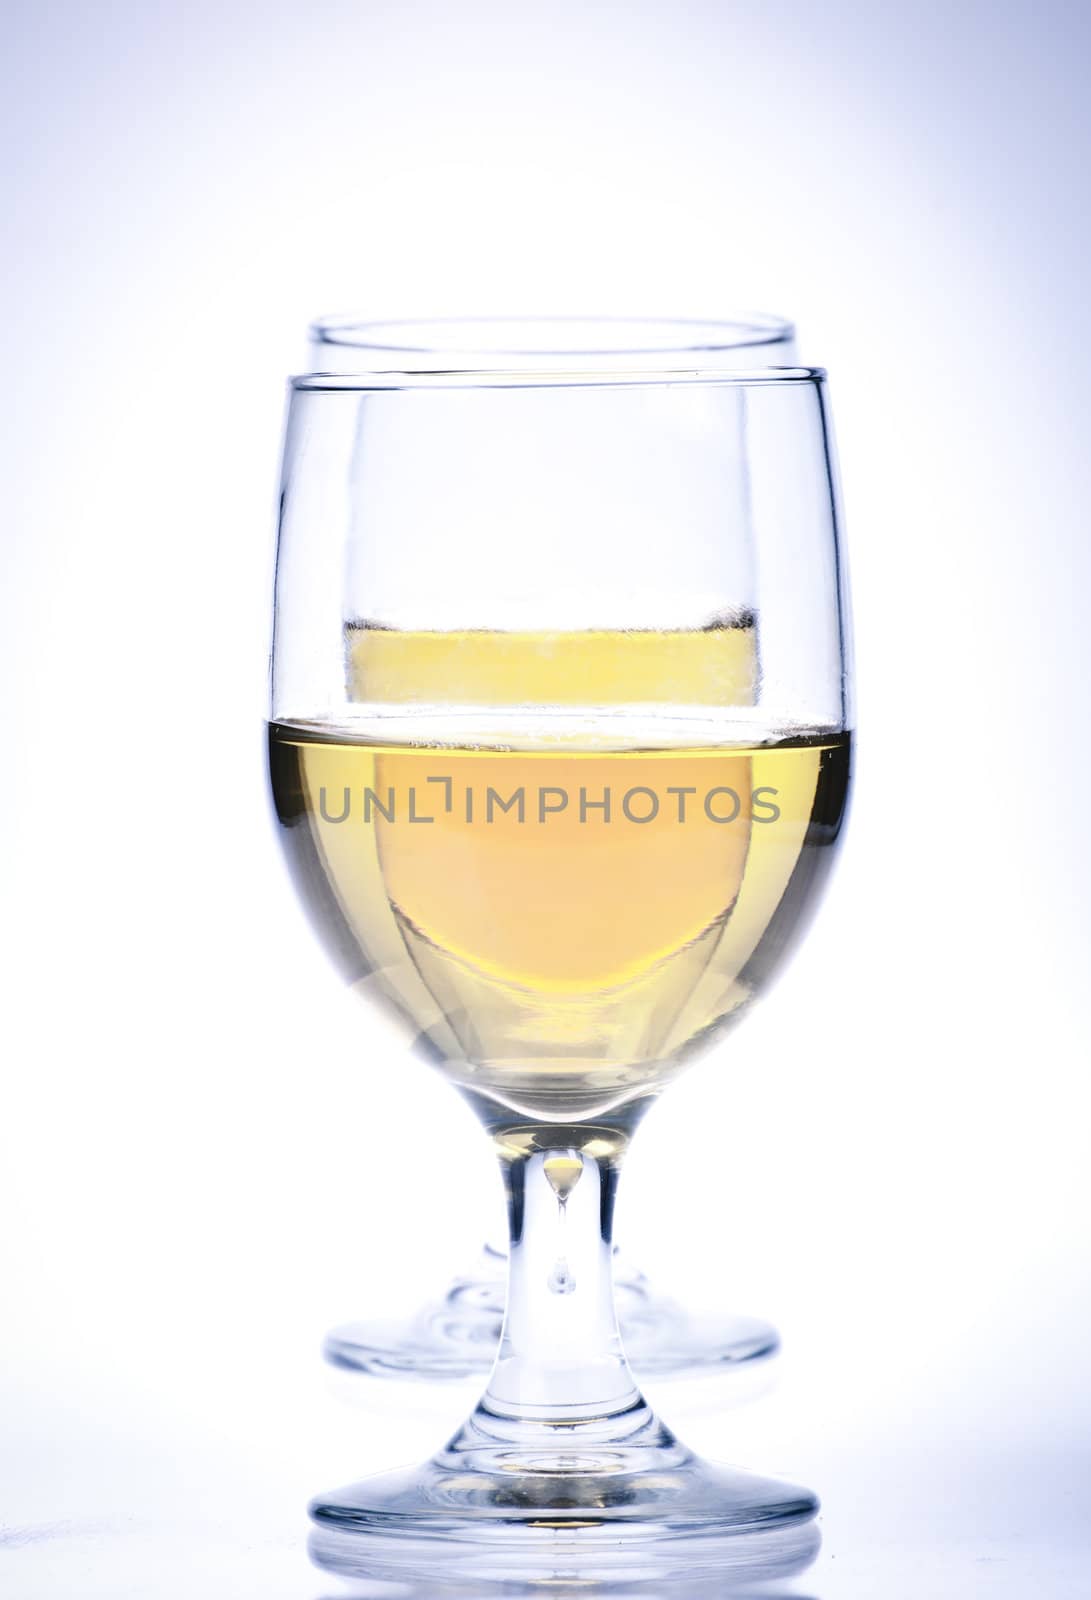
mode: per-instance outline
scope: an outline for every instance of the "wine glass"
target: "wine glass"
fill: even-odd
[[[613,1207],[620,1166],[643,1114],[693,1055],[721,1037],[774,975],[809,920],[841,833],[851,775],[847,604],[824,373],[814,368],[701,369],[686,329],[661,328],[631,355],[596,355],[572,327],[549,323],[522,331],[504,363],[295,378],[285,444],[276,587],[270,768],[282,839],[300,895],[330,953],[361,994],[407,1023],[419,1048],[476,1110],[503,1171],[509,1211],[508,1297],[500,1346],[484,1395],[468,1421],[429,1462],[317,1497],[311,1512],[320,1530],[415,1578],[463,1565],[478,1574],[720,1571],[738,1562],[742,1539],[808,1523],[818,1506],[810,1491],[698,1460],[651,1411],[634,1382],[619,1339],[611,1288]]]
[[[748,312],[729,314],[713,322],[581,318],[530,326],[513,318],[383,321],[352,314],[320,317],[310,327],[308,358],[310,371],[347,374],[379,364],[405,368],[497,366],[529,353],[545,363],[571,360],[560,344],[588,348],[597,363],[608,359],[613,367],[643,363],[646,348],[660,353],[666,344],[681,358],[700,362],[701,368],[791,365],[797,360],[794,326],[779,316]],[[324,1354],[335,1365],[380,1376],[456,1379],[489,1372],[501,1334],[508,1257],[502,1244],[490,1239],[435,1299],[404,1320],[376,1318],[343,1324],[327,1334]],[[636,1372],[646,1377],[672,1377],[700,1371],[728,1371],[777,1351],[779,1340],[770,1322],[736,1314],[692,1315],[678,1302],[660,1292],[615,1246],[613,1270],[615,1302],[625,1351]],[[537,348],[531,352],[513,350],[520,334]]]

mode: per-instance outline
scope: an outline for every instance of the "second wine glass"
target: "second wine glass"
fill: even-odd
[[[611,318],[489,318],[377,320],[354,314],[323,316],[311,324],[307,368],[317,373],[349,375],[362,369],[496,368],[515,363],[560,366],[581,358],[619,372],[665,356],[709,370],[793,365],[798,360],[794,327],[781,316],[747,312],[728,313],[714,320]],[[325,1355],[334,1365],[378,1376],[456,1380],[489,1372],[500,1340],[507,1279],[507,1251],[501,1243],[490,1239],[437,1296],[407,1319],[374,1317],[337,1326],[325,1338]],[[729,1312],[697,1314],[656,1288],[634,1262],[615,1249],[614,1292],[621,1332],[628,1357],[638,1375],[661,1378],[730,1370],[774,1353],[780,1344],[775,1328],[765,1319]]]

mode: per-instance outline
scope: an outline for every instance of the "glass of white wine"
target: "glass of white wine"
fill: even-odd
[[[834,856],[848,797],[851,751],[846,591],[824,373],[813,368],[702,368],[686,327],[604,353],[561,322],[523,327],[503,360],[294,379],[285,446],[276,586],[270,767],[283,843],[301,897],[331,955],[363,996],[405,1021],[419,1047],[476,1110],[504,1172],[510,1223],[508,1295],[501,1342],[485,1393],[469,1420],[429,1462],[318,1497],[311,1509],[322,1541],[346,1543],[373,1572],[422,1578],[459,1568],[482,1575],[726,1572],[754,1540],[808,1524],[818,1505],[809,1491],[698,1460],[651,1411],[635,1385],[619,1339],[611,1287],[612,1221],[618,1173],[642,1115],[693,1055],[721,1037],[771,979],[806,925]]]
[[[622,318],[568,318],[559,323],[527,325],[515,318],[380,320],[352,313],[319,317],[309,328],[309,371],[348,374],[380,365],[406,370],[422,367],[493,368],[514,358],[571,364],[573,350],[580,348],[596,362],[642,364],[648,354],[671,350],[675,360],[698,362],[702,369],[794,365],[798,359],[794,326],[781,316],[745,311],[725,314],[714,321],[662,321]],[[379,1317],[345,1323],[330,1331],[324,1344],[327,1358],[337,1366],[383,1377],[457,1379],[490,1371],[501,1333],[507,1272],[506,1248],[490,1239],[433,1300],[402,1321]],[[777,1331],[763,1318],[726,1312],[697,1315],[663,1293],[615,1245],[613,1271],[615,1303],[625,1351],[635,1371],[643,1378],[689,1375],[699,1369],[724,1373],[777,1351]],[[532,344],[530,351],[514,349],[519,342]]]

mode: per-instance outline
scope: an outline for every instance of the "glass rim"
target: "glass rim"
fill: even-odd
[[[445,356],[444,368],[464,366],[454,356],[495,357],[490,365],[501,369],[526,363],[530,357],[607,359],[619,357],[713,354],[757,346],[789,343],[796,334],[792,321],[772,313],[742,311],[715,318],[667,317],[612,315],[562,315],[422,317],[380,320],[348,313],[318,317],[309,327],[311,342],[385,355]],[[537,338],[518,338],[518,331],[538,330]],[[489,331],[492,336],[485,342],[471,334]]]
[[[733,369],[665,368],[643,370],[525,369],[437,369],[401,371],[385,370],[347,374],[302,373],[291,377],[288,384],[294,392],[357,393],[438,389],[583,387],[718,386],[738,388],[823,384],[828,376],[825,368],[808,366],[737,368]]]

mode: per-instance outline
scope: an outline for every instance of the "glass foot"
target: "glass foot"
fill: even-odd
[[[487,1375],[495,1356],[503,1318],[507,1261],[506,1252],[486,1244],[472,1270],[453,1281],[443,1299],[427,1306],[414,1318],[404,1323],[354,1322],[331,1331],[323,1351],[332,1364],[378,1376],[444,1380]],[[654,1292],[645,1276],[614,1253],[614,1295],[622,1340],[631,1365],[641,1377],[670,1377],[734,1366],[773,1354],[780,1344],[775,1329],[766,1322],[744,1316],[691,1317],[678,1303]]]
[[[478,1413],[445,1449],[420,1468],[376,1476],[313,1501],[311,1555],[320,1566],[350,1576],[456,1585],[461,1578],[479,1584],[534,1579],[562,1584],[576,1580],[653,1583],[673,1578],[762,1581],[802,1571],[816,1555],[820,1538],[813,1524],[819,1502],[810,1491],[697,1459],[652,1416],[622,1444],[606,1440],[598,1450],[585,1439],[574,1445],[543,1435],[540,1445],[498,1435]]]

